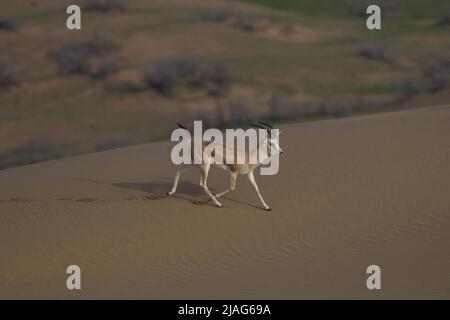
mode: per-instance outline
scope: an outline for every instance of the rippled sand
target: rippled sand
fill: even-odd
[[[254,299],[341,298],[450,298],[450,107],[436,107],[408,111],[283,126],[281,144],[285,152],[281,159],[281,170],[277,176],[256,176],[261,192],[274,211],[269,213],[260,209],[259,201],[245,177],[238,177],[237,192],[224,197],[225,208],[219,209],[204,201],[206,197],[198,185],[198,173],[185,174],[176,197],[167,197],[175,171],[170,162],[170,144],[166,142],[131,147],[0,171],[0,298],[250,298]],[[82,291],[67,291],[65,268],[71,264],[80,265],[82,272]],[[382,290],[374,292],[366,288],[366,266],[378,264],[382,271]],[[221,170],[213,170],[209,185],[217,192],[223,190],[229,180]]]

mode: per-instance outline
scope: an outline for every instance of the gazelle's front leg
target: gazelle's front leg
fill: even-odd
[[[248,175],[249,180],[257,193],[261,202],[263,206],[266,210],[271,211],[271,209],[265,202],[261,194],[260,193],[259,189],[257,185],[252,171]]]
[[[230,189],[227,190],[220,193],[216,195],[216,198],[218,198],[230,192],[235,190],[236,185],[237,173],[233,172],[230,172]]]
[[[223,207],[223,204],[220,203],[209,190],[207,184],[207,180],[210,167],[210,164],[204,164],[201,169],[203,178],[203,184],[202,186],[205,192],[215,204],[216,205],[219,207]]]
[[[174,194],[176,191],[178,183],[181,173],[182,173],[187,170],[192,168],[192,166],[190,165],[182,165],[184,164],[177,166],[177,170],[172,189],[166,194],[170,195]]]

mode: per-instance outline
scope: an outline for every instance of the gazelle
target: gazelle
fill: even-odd
[[[200,164],[181,164],[178,166],[172,189],[167,194],[172,195],[176,192],[179,179],[182,173],[196,167],[200,169],[201,174],[200,181],[200,185],[216,206],[223,207],[223,204],[217,200],[224,195],[235,190],[236,186],[237,175],[247,175],[248,179],[255,190],[265,210],[271,211],[270,206],[265,202],[256,183],[253,172],[272,155],[278,154],[282,154],[283,150],[279,147],[278,139],[272,137],[271,130],[273,129],[272,125],[260,121],[259,124],[252,124],[253,127],[259,128],[267,131],[264,140],[259,143],[256,148],[249,150],[245,149],[245,154],[241,155],[237,154],[237,150],[229,150],[226,145],[219,145],[223,149],[225,154],[227,150],[234,153],[237,158],[245,159],[244,163],[228,164],[217,164],[212,161],[214,159],[206,157]],[[209,171],[212,165],[228,171],[230,174],[230,188],[213,196],[207,185]],[[212,142],[202,142],[203,149]],[[267,152],[260,154],[261,148],[266,148],[262,150],[269,150],[270,155]],[[248,159],[257,159],[256,163],[250,163]],[[181,129],[189,130],[181,124],[178,124]]]

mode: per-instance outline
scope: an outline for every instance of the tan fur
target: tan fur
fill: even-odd
[[[224,169],[227,169],[230,173],[230,188],[218,194],[214,195],[212,194],[207,185],[208,174],[212,164],[209,160],[199,164],[194,164],[194,159],[198,158],[194,152],[193,142],[191,145],[191,164],[183,164],[178,167],[172,190],[167,193],[170,195],[175,194],[181,173],[195,167],[199,168],[201,172],[200,183],[205,192],[218,207],[223,207],[223,205],[216,199],[230,192],[235,190],[237,174],[246,175],[256,192],[265,210],[271,210],[262,197],[254,177],[253,171],[260,165],[263,160],[258,158],[256,164],[250,164],[251,156],[255,157],[259,153],[262,144],[258,144],[256,150],[245,150],[244,159],[244,163],[239,164],[235,163],[228,164],[226,163],[227,153],[231,151],[225,144],[221,144],[223,149],[222,153],[224,164],[214,164],[214,166]],[[205,148],[210,145],[213,141],[202,141],[202,146],[201,155],[203,155]],[[265,147],[269,146],[269,155],[270,157],[272,143],[271,141],[265,140],[263,143]],[[234,148],[233,153],[233,158],[236,163],[238,158],[237,148]],[[211,157],[216,157],[214,148],[211,153]],[[277,144],[279,151],[282,151]],[[179,126],[185,129],[183,126]],[[259,128],[263,128],[260,125]],[[270,128],[264,128],[268,130]],[[202,159],[206,159],[203,156]]]

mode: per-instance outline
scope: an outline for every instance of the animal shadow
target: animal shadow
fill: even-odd
[[[118,183],[114,183],[111,185],[121,188],[146,192],[147,194],[146,198],[150,200],[156,200],[168,197],[167,192],[171,190],[173,183],[171,182],[122,182]],[[201,205],[208,204],[209,199],[204,199],[205,194],[203,188],[198,184],[188,181],[181,181],[178,185],[177,191],[172,197],[189,201],[194,204]]]

